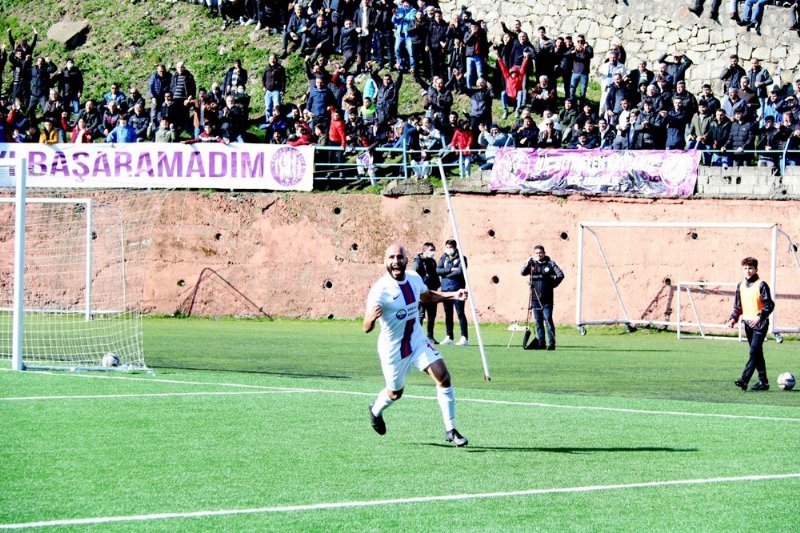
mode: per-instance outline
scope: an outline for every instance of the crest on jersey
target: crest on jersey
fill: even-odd
[[[396,317],[398,320],[402,320],[405,319],[407,315],[407,311],[405,309],[401,309],[396,312]]]

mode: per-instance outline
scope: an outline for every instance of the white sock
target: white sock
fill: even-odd
[[[378,395],[372,407],[372,413],[376,416],[381,416],[382,412],[394,403],[394,400],[390,399],[386,391],[386,389],[382,389]]]
[[[437,400],[441,410],[446,431],[454,430],[455,412],[455,399],[452,386],[446,388],[437,386]]]

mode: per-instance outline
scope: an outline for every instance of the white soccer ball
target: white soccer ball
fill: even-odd
[[[101,361],[101,367],[115,367],[120,364],[120,360],[119,356],[112,352],[107,352],[103,357]]]
[[[795,376],[789,372],[784,372],[778,376],[777,381],[778,387],[783,390],[791,390],[795,386],[796,380]]]

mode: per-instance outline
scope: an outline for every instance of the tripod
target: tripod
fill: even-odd
[[[529,291],[526,304],[527,308],[526,318],[525,322],[522,344],[523,349],[527,350],[536,349],[541,346],[541,340],[536,337],[531,342],[530,339],[532,332],[530,326],[534,297],[542,309],[542,304],[538,292],[535,287],[532,272],[529,278]],[[508,342],[507,348],[510,347],[515,332],[520,330],[520,326],[516,323],[508,328],[512,332]]]

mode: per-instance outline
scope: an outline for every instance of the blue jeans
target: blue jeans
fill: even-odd
[[[483,78],[484,73],[483,62],[482,57],[478,56],[470,56],[466,58],[466,71],[465,73],[467,86],[472,87],[474,86],[472,74],[473,70],[475,70],[477,74],[477,78]]]
[[[280,91],[274,90],[272,91],[266,91],[264,100],[265,104],[265,120],[268,121],[272,114],[274,107],[280,107],[281,103]]]
[[[553,310],[553,304],[542,304],[541,306],[537,300],[532,303],[532,308],[535,324],[537,337],[541,346],[545,346],[545,326],[548,339],[547,346],[555,347],[555,329],[552,316]]]
[[[742,21],[748,21],[755,24],[760,24],[762,15],[763,7],[769,0],[746,0],[742,15]]]
[[[520,90],[515,98],[516,102],[516,109],[518,113],[521,112],[522,108],[524,104],[525,92],[522,90]],[[504,112],[507,111],[509,104],[512,104],[512,101],[504,90],[501,94],[501,98]]]
[[[399,33],[395,35],[395,56],[398,63],[402,69],[406,69],[405,58],[402,53],[402,49],[406,50],[409,60],[410,65],[409,69],[413,69],[415,65],[415,60],[412,48],[412,41],[407,37],[402,37]]]
[[[587,91],[588,83],[588,74],[583,74],[573,73],[571,78],[570,87],[570,94],[572,98],[576,99],[580,98],[582,100],[584,99]],[[576,91],[580,84],[581,90],[580,95]]]

